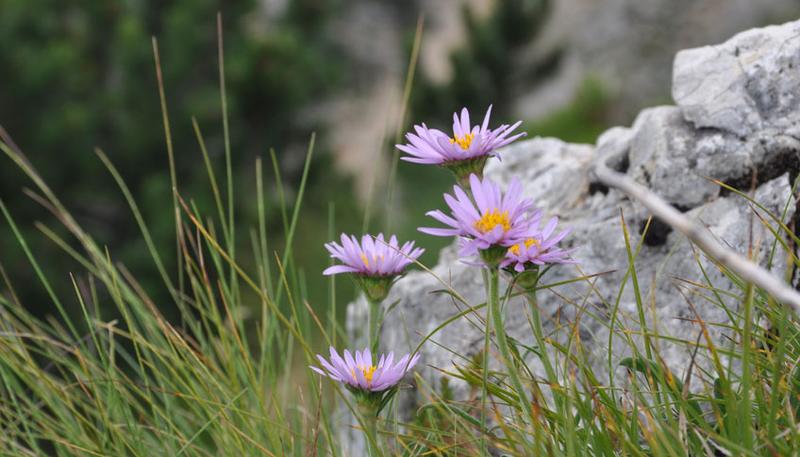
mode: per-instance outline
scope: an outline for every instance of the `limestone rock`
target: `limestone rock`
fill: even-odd
[[[798,4],[793,0],[559,0],[552,2],[553,10],[543,35],[524,56],[537,56],[553,50],[560,51],[562,56],[552,78],[537,86],[520,88],[530,93],[515,97],[518,113],[526,118],[545,117],[576,98],[582,83],[588,78],[598,82],[612,97],[611,113],[618,122],[627,120],[642,108],[664,99],[669,95],[670,73],[667,69],[678,50],[721,41],[741,30],[797,18]]]
[[[679,52],[675,58],[672,93],[685,118],[697,127],[711,127],[744,136],[763,129],[768,126],[785,129],[798,123],[800,98],[800,22],[750,30],[737,35],[722,45],[703,47]]]

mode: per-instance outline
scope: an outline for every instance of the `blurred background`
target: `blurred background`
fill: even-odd
[[[446,241],[417,234],[416,227],[425,223],[424,212],[442,205],[441,194],[453,182],[446,171],[401,162],[392,181],[397,136],[416,122],[447,129],[453,112],[466,105],[478,119],[494,103],[494,125],[522,119],[529,135],[556,136],[568,141],[592,143],[607,126],[630,124],[640,108],[670,102],[671,60],[678,49],[719,42],[746,28],[795,19],[800,11],[799,0],[243,0],[218,2],[207,0],[0,0],[0,122],[82,224],[136,275],[158,304],[169,300],[117,185],[93,151],[96,146],[107,152],[131,188],[159,249],[174,253],[174,226],[168,165],[151,39],[158,40],[181,194],[208,214],[214,214],[213,198],[192,122],[196,118],[219,176],[224,168],[224,144],[217,60],[216,14],[220,11],[224,28],[225,71],[241,261],[247,265],[251,228],[256,224],[254,160],[263,156],[268,204],[266,216],[273,249],[281,250],[284,222],[279,203],[281,191],[290,205],[294,204],[312,131],[318,134],[294,246],[299,278],[312,306],[323,306],[331,299],[327,281],[319,274],[329,261],[323,245],[333,233],[390,230],[429,249],[422,260],[431,266]],[[7,205],[56,288],[70,291],[68,272],[82,269],[37,231],[35,221],[54,222],[47,211],[23,193],[29,181],[6,156],[0,157],[0,199]],[[0,226],[0,261],[24,303],[42,316],[50,312],[49,300],[5,221]],[[342,304],[354,296],[354,287],[345,283],[334,292]],[[418,58],[414,59],[416,30],[422,30]],[[175,271],[175,256],[164,255],[168,271]],[[280,188],[269,157],[275,151]]]

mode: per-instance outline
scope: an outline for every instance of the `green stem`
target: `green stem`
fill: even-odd
[[[358,403],[358,409],[361,416],[363,429],[365,436],[365,443],[369,457],[381,457],[380,446],[378,440],[378,419],[375,408],[371,403],[368,402]]]
[[[519,403],[529,420],[533,420],[533,414],[532,407],[527,394],[522,384],[511,353],[504,327],[504,321],[502,312],[500,308],[499,291],[499,270],[495,267],[489,269],[489,312],[491,316],[498,346],[509,375],[512,384],[517,393]]]
[[[527,294],[528,301],[531,309],[534,335],[538,347],[541,353],[540,358],[548,378],[551,383],[556,383],[557,379],[554,368],[551,364],[546,352],[544,334],[541,322],[541,317],[535,290],[531,290]]]
[[[379,346],[379,333],[381,317],[380,315],[381,311],[381,301],[372,299],[367,296],[367,300],[369,305],[369,338],[368,343],[373,354],[376,354]]]
[[[488,373],[489,369],[488,365],[490,344],[490,337],[491,331],[489,314],[491,309],[487,306],[486,310],[484,347],[482,361],[482,381],[481,404],[481,449],[483,455],[488,455],[488,449],[485,431],[487,430],[486,423],[487,410],[486,405],[488,393]],[[486,294],[487,298],[487,303],[490,299],[491,293],[491,287],[489,277],[484,269],[483,275],[487,290]]]

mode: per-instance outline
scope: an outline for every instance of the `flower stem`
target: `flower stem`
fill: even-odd
[[[550,382],[554,385],[558,380],[554,369],[547,354],[545,346],[545,339],[543,330],[540,310],[538,305],[538,301],[535,288],[532,288],[526,293],[531,310],[534,336],[538,347],[541,354],[540,359]]]
[[[368,344],[373,354],[376,354],[379,346],[379,332],[381,321],[381,301],[373,299],[368,296],[367,299],[369,306],[369,313],[368,317],[369,321],[369,333],[368,337],[369,339]]]
[[[533,421],[533,416],[532,407],[521,381],[510,350],[507,336],[505,332],[503,315],[500,308],[499,291],[499,272],[496,267],[489,270],[489,311],[491,315],[497,342],[499,348],[510,379],[513,386],[516,391],[520,405],[528,418]]]
[[[378,417],[374,405],[369,402],[359,402],[358,406],[358,410],[362,420],[362,425],[365,436],[365,443],[367,450],[368,457],[378,457],[382,456],[378,439]]]
[[[488,392],[488,374],[489,368],[488,364],[489,356],[491,327],[489,314],[491,309],[487,306],[486,310],[484,348],[482,360],[482,379],[481,406],[480,410],[481,416],[480,420],[481,428],[481,450],[483,455],[488,455],[488,447],[485,432],[487,428],[486,425],[487,407],[486,407]],[[483,269],[483,276],[487,290],[486,294],[488,302],[492,293],[491,290],[491,282],[487,272]]]

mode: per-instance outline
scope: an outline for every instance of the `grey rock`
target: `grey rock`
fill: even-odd
[[[518,112],[525,117],[547,117],[555,110],[575,100],[580,95],[581,84],[588,79],[598,82],[612,98],[611,114],[617,122],[627,122],[642,108],[666,100],[669,95],[670,73],[667,69],[678,50],[719,42],[742,30],[797,18],[800,7],[795,0],[555,0],[547,28],[524,56],[534,58],[549,51],[562,52],[562,57],[550,80],[532,87],[521,85],[522,96],[515,97]]]
[[[536,202],[537,206],[545,210],[568,209],[580,204],[587,194],[589,183],[587,171],[594,153],[592,146],[570,144],[551,138],[537,138],[537,139],[512,145],[505,149],[501,161],[490,161],[486,171],[498,183],[505,186],[515,177],[525,183],[526,196]]]
[[[637,118],[633,127],[633,135],[630,145],[630,175],[639,182],[648,186],[666,200],[678,207],[693,208],[718,195],[720,187],[707,178],[712,178],[726,181],[743,173],[751,167],[754,160],[744,141],[733,135],[718,131],[697,131],[683,118],[679,109],[672,105],[644,110]]]
[[[635,331],[645,326],[650,332],[670,338],[655,338],[659,355],[678,377],[686,375],[692,355],[690,345],[702,335],[696,318],[712,323],[726,323],[737,310],[741,290],[718,266],[684,238],[659,221],[651,221],[646,237],[642,233],[650,218],[643,206],[617,191],[597,184],[589,171],[595,159],[612,157],[611,166],[644,184],[703,225],[714,236],[741,254],[752,252],[756,261],[782,276],[788,267],[785,255],[773,255],[775,240],[766,223],[781,234],[778,224],[764,213],[764,209],[787,224],[794,220],[796,203],[791,184],[800,171],[800,145],[797,122],[800,106],[791,100],[800,88],[800,79],[791,72],[779,70],[800,55],[799,22],[742,33],[724,45],[682,52],[675,63],[676,85],[697,81],[711,86],[730,80],[736,93],[746,95],[735,87],[746,88],[747,100],[703,96],[713,93],[708,87],[695,93],[676,87],[678,106],[662,106],[642,111],[631,128],[616,127],[601,135],[596,146],[568,144],[552,138],[535,138],[502,150],[503,161],[492,161],[486,171],[487,176],[505,186],[514,176],[522,180],[526,196],[533,199],[548,216],[557,215],[572,232],[563,246],[575,248],[576,265],[558,265],[549,270],[543,282],[550,284],[591,275],[597,276],[542,290],[538,298],[546,332],[553,339],[581,350],[603,382],[625,383],[617,364],[643,343]],[[398,405],[405,416],[427,400],[420,393],[438,389],[444,372],[453,370],[455,365],[465,365],[483,350],[484,333],[481,312],[465,314],[439,329],[445,321],[486,300],[480,269],[460,262],[454,245],[443,250],[432,274],[415,270],[397,282],[385,304],[393,303],[381,332],[381,348],[398,352],[412,351],[426,338],[418,371],[424,383],[402,393]],[[505,312],[508,334],[525,344],[533,340],[526,315],[529,305],[521,298],[512,299]],[[635,262],[644,306],[644,322],[640,321],[636,296],[628,278],[628,252],[623,227],[630,235],[631,244],[643,243]],[[357,301],[350,306],[348,329],[363,327],[365,303]],[[730,50],[738,46],[752,54],[742,70],[729,66]],[[711,325],[710,336],[717,345],[731,344],[724,326]],[[721,291],[728,311],[705,299],[711,287]],[[697,369],[691,389],[696,390],[713,381]],[[468,397],[470,386],[450,380],[457,398]],[[709,177],[748,192],[748,198],[729,192]],[[535,373],[542,373],[537,359],[528,359]],[[731,113],[718,116],[721,102]],[[693,363],[709,366],[702,355]],[[441,290],[457,291],[463,301]],[[621,325],[634,333],[619,333]]]
[[[800,23],[791,23],[784,25],[750,30],[737,35],[723,44],[682,51],[677,54],[674,65],[672,93],[685,118],[697,127],[711,127],[744,136],[763,129],[768,126],[782,128],[797,125],[800,101]]]

